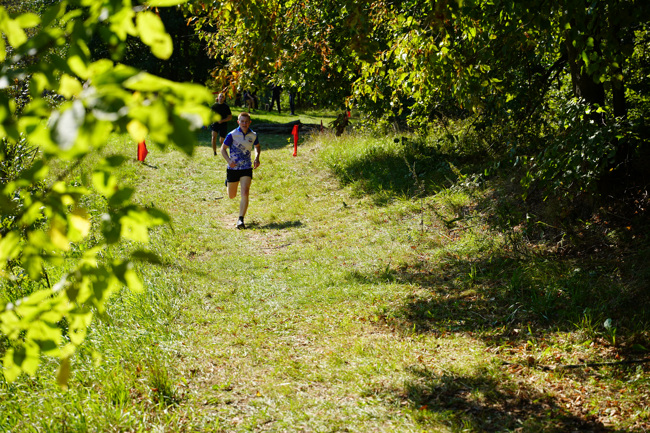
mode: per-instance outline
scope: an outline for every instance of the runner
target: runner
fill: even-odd
[[[253,169],[258,167],[260,163],[259,159],[261,150],[259,141],[256,133],[250,129],[251,119],[250,114],[246,112],[239,113],[238,120],[239,127],[228,133],[221,147],[221,154],[227,163],[227,172],[226,185],[229,198],[232,199],[236,197],[239,184],[241,183],[241,196],[239,212],[239,216],[236,226],[239,229],[245,229],[244,218],[248,208],[250,188],[253,176]],[[251,154],[254,147],[255,149],[255,159],[251,162]]]
[[[227,122],[232,119],[232,114],[230,108],[225,102],[225,96],[223,93],[219,93],[214,104],[211,106],[212,111],[218,114],[222,118],[217,122],[210,124],[211,134],[211,143],[215,157],[217,154],[217,147],[216,143],[217,135],[219,135],[220,143],[222,145],[228,132]]]

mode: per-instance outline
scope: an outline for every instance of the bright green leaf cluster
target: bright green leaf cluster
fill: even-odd
[[[124,258],[107,260],[106,246],[125,240],[144,245],[149,241],[149,229],[169,222],[168,216],[160,211],[133,203],[134,189],[122,186],[112,171],[127,160],[123,157],[113,156],[99,160],[86,187],[68,181],[67,176],[81,162],[93,159],[112,133],[128,133],[136,142],[146,138],[161,146],[173,145],[190,155],[193,151],[194,131],[210,122],[212,94],[203,86],[172,82],[118,63],[129,37],[138,37],[158,58],[167,59],[172,53],[172,41],[161,20],[151,7],[179,5],[183,0],[161,0],[136,9],[130,1],[63,0],[38,13],[26,12],[12,17],[0,6],[0,53],[3,63],[0,73],[0,162],[2,167],[9,167],[0,180],[0,289],[20,277],[34,281],[47,280],[47,288],[0,305],[0,330],[11,345],[1,356],[5,378],[13,381],[20,373],[35,374],[42,354],[62,358],[59,380],[62,385],[69,375],[70,357],[83,341],[94,312],[103,312],[107,298],[123,285],[140,292],[144,287],[133,265],[134,260],[156,261],[156,257],[141,248]],[[61,279],[50,286],[48,275],[52,269],[62,266],[75,245],[81,245],[94,233],[92,248],[86,248],[71,269],[65,270]],[[102,215],[92,215],[81,205],[90,193],[104,197],[107,209]],[[101,38],[110,49],[110,59],[94,59],[89,46],[92,37]],[[68,171],[55,176],[49,168],[54,161],[67,161]],[[34,156],[28,163],[20,158],[22,146],[30,146]],[[18,102],[14,94],[27,95]]]

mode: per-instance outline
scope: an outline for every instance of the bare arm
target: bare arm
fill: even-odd
[[[256,168],[260,165],[260,161],[259,159],[261,151],[261,147],[259,144],[255,146],[256,156],[255,154],[255,159],[253,163],[254,168]]]
[[[228,146],[222,144],[221,149],[221,154],[227,163],[229,167],[234,168],[235,164],[230,158],[229,155],[228,150]]]

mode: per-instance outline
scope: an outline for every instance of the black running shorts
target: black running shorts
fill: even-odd
[[[229,131],[228,130],[228,124],[226,123],[220,123],[216,122],[210,125],[211,132],[212,131],[217,132],[219,136],[220,136],[224,138],[226,137]]]
[[[241,177],[248,177],[253,178],[253,169],[251,168],[249,169],[237,170],[231,169],[227,169],[227,181],[230,182],[239,182]]]

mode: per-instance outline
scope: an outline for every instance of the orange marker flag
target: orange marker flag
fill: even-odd
[[[293,155],[294,157],[297,156],[297,147],[299,136],[299,125],[294,125],[293,128],[292,133],[294,140],[294,151]]]
[[[139,142],[138,146],[137,155],[138,161],[144,162],[145,159],[148,153],[148,152],[145,141],[144,140],[140,142]]]

